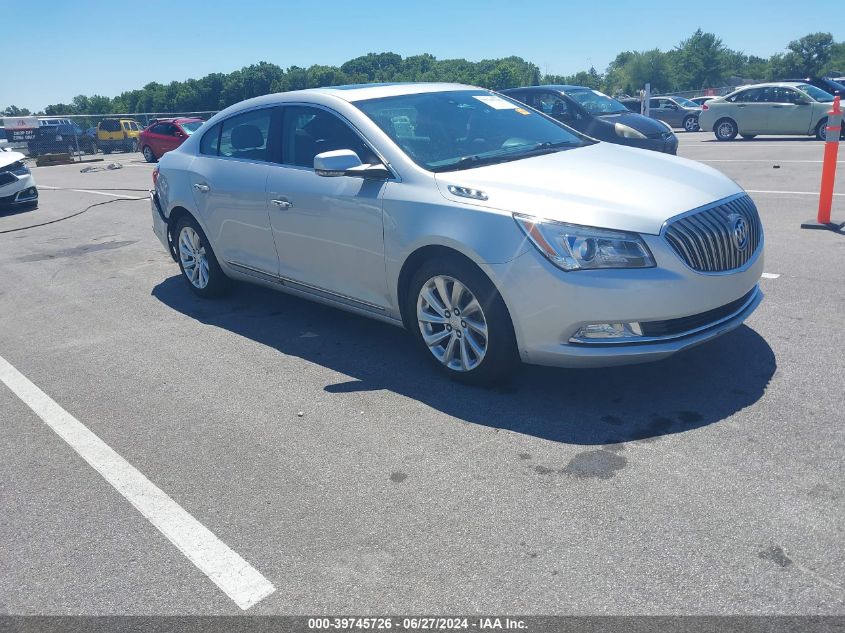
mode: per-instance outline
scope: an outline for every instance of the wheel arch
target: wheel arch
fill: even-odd
[[[443,244],[430,244],[419,247],[409,254],[402,264],[397,280],[396,289],[396,296],[401,319],[406,328],[410,325],[407,320],[411,317],[406,313],[406,306],[410,283],[417,270],[428,261],[440,258],[451,257],[459,260],[472,267],[487,278],[502,298],[512,325],[515,329],[512,313],[506,297],[500,292],[496,283],[488,270],[471,256],[451,246]]]
[[[185,217],[190,217],[202,226],[197,219],[195,215],[186,208],[182,206],[176,206],[171,209],[167,218],[167,236],[168,244],[171,255],[175,262],[177,259],[176,247],[174,239],[174,232],[179,220]]]

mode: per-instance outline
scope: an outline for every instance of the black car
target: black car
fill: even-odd
[[[834,96],[838,94],[845,99],[845,85],[838,81],[831,78],[824,78],[813,77],[809,78],[786,79],[782,81],[793,81],[806,83],[821,89]]]
[[[588,87],[568,85],[547,85],[508,89],[501,92],[530,106],[593,138],[609,142],[673,154],[677,154],[678,140],[670,127],[662,122],[631,112],[620,102]]]
[[[35,130],[35,138],[27,142],[30,156],[53,153],[65,153],[74,154],[78,151],[85,153],[96,153],[96,146],[93,139],[89,136],[75,123],[62,123],[54,125],[43,125]]]

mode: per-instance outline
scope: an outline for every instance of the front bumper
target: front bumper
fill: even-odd
[[[676,255],[661,236],[642,235],[658,264],[654,269],[614,269],[565,272],[556,268],[534,248],[506,264],[489,265],[489,270],[510,311],[522,361],[533,364],[566,367],[595,367],[638,363],[658,360],[713,339],[741,325],[762,301],[763,295],[757,284],[763,270],[763,242],[744,267],[727,273],[705,274],[691,270]],[[668,334],[614,342],[607,340],[576,342],[570,340],[582,326],[598,323],[630,323],[664,322],[685,323],[688,317],[692,324],[688,330],[674,330]],[[712,318],[698,319],[694,316],[713,314]]]
[[[37,204],[38,199],[38,193],[34,179],[31,174],[27,174],[20,176],[14,176],[16,181],[0,186],[0,208],[6,209]]]

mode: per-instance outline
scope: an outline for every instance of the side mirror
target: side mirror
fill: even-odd
[[[325,152],[318,154],[314,157],[314,168],[317,175],[327,177],[334,177],[346,175],[346,171],[350,169],[361,167],[362,163],[359,157],[354,151],[344,149]]]
[[[380,179],[388,178],[390,174],[389,170],[382,164],[363,164],[358,156],[354,151],[345,149],[326,152],[314,156],[314,168],[317,175],[325,177],[356,176],[367,178]]]

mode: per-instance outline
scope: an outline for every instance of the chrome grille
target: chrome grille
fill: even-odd
[[[762,235],[762,227],[756,207],[749,196],[743,195],[717,203],[715,205],[682,216],[667,223],[665,230],[665,237],[678,256],[691,268],[700,272],[720,272],[733,270],[744,266],[752,257],[759,247]],[[734,233],[743,225],[743,219],[747,230],[747,245],[742,249]]]

